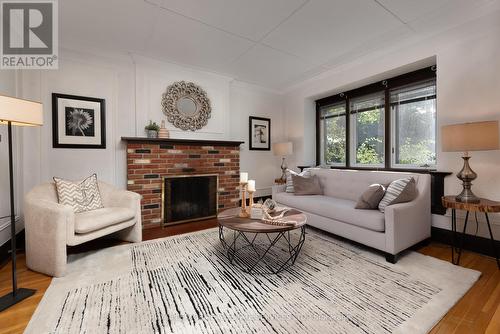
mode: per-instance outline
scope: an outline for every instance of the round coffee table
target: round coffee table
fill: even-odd
[[[295,262],[305,241],[305,228],[307,219],[306,215],[296,210],[289,211],[283,218],[283,220],[296,222],[294,225],[275,225],[264,223],[259,220],[238,217],[241,208],[234,208],[220,212],[217,218],[219,225],[219,238],[225,250],[230,263],[238,266],[242,271],[253,274],[276,274],[292,266]]]

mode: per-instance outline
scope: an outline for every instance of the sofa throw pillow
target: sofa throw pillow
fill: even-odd
[[[294,195],[320,195],[323,193],[319,182],[319,178],[315,175],[310,177],[306,177],[297,175],[292,175],[293,184],[294,188]]]
[[[298,173],[292,170],[288,169],[286,171],[286,187],[285,191],[288,193],[293,193],[294,191],[294,187],[293,182],[292,175],[296,175],[304,177],[306,177],[306,178],[311,176],[311,173],[309,169],[306,169],[300,173]]]
[[[390,205],[412,201],[417,195],[417,191],[415,179],[412,177],[407,177],[409,178],[399,179],[391,182],[386,191],[384,196],[380,202],[378,207],[381,212],[384,212],[386,207]]]
[[[53,178],[56,186],[58,199],[60,204],[72,206],[76,214],[77,213],[84,212],[103,208],[101,196],[99,190],[97,179],[97,175],[93,174],[82,181],[70,181],[55,177]]]
[[[371,184],[363,193],[359,198],[356,204],[355,209],[378,209],[379,204],[384,196],[386,189],[383,185],[379,184]]]

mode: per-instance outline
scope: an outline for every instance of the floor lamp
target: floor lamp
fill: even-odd
[[[11,250],[12,268],[12,292],[0,297],[0,312],[10,307],[34,294],[35,290],[20,288],[17,287],[16,265],[16,244],[14,186],[13,167],[12,130],[12,126],[38,126],[43,125],[43,109],[41,103],[0,95],[0,125],[8,125],[8,147],[9,161],[10,193]]]

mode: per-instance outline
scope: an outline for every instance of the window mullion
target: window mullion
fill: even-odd
[[[324,124],[325,120],[322,120],[321,108],[319,104],[317,102],[316,105],[316,165],[321,164],[322,164],[321,154],[321,150],[325,150],[326,145],[321,145],[321,128],[322,124]]]
[[[351,151],[351,139],[350,118],[350,99],[347,95],[345,101],[345,106],[346,114],[345,112],[346,122],[346,139],[345,150],[346,158],[345,156],[346,163],[346,167],[351,167],[350,151]]]
[[[325,117],[323,124],[323,146],[321,163],[323,164],[327,164],[326,158],[327,154],[326,155],[328,146],[327,143],[327,123],[328,121]]]
[[[384,110],[385,114],[385,119],[384,130],[385,136],[384,140],[385,146],[385,168],[388,169],[391,167],[392,151],[391,128],[391,123],[390,100],[390,92],[388,87],[386,87],[384,93],[385,91],[385,106]]]

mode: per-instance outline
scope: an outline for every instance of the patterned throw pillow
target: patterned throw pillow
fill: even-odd
[[[390,205],[412,201],[417,195],[417,191],[415,179],[412,177],[407,177],[409,178],[395,180],[388,186],[383,198],[380,202],[378,207],[381,212],[384,212],[386,207]]]
[[[294,193],[294,189],[292,175],[295,175],[305,177],[307,178],[311,176],[311,173],[309,169],[305,169],[303,172],[299,173],[289,169],[287,169],[286,172],[286,187],[285,191],[288,193]]]
[[[53,178],[55,183],[58,197],[60,204],[72,206],[76,214],[77,213],[103,208],[102,200],[100,194],[97,181],[97,175],[93,174],[82,181],[76,181],[76,182],[64,180],[56,177]]]

